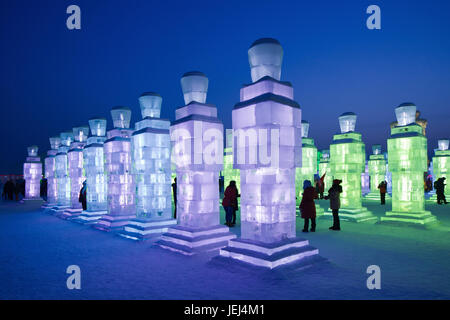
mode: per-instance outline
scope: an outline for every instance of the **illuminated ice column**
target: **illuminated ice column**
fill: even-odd
[[[83,166],[86,177],[86,194],[87,210],[84,210],[75,221],[76,222],[84,224],[89,224],[96,223],[103,215],[107,214],[107,176],[105,170],[104,143],[106,139],[106,131],[107,119],[99,117],[94,117],[89,120],[89,126],[91,131],[91,135],[87,140],[87,142],[83,150]]]
[[[280,80],[283,50],[278,40],[265,38],[254,42],[248,51],[252,80],[251,84],[243,86],[240,91],[240,103],[236,104],[232,112],[232,122],[235,135],[233,149],[235,169],[240,169],[241,181],[241,238],[230,240],[228,247],[221,249],[219,260],[238,261],[272,269],[287,263],[307,263],[318,257],[318,250],[310,246],[307,240],[296,237],[295,171],[301,164],[302,141],[301,134],[301,110],[299,104],[293,100],[293,88],[291,84]]]
[[[375,200],[380,201],[380,192],[378,187],[381,182],[386,180],[386,161],[384,156],[381,152],[381,145],[377,144],[372,146],[373,154],[369,158],[368,164],[369,168],[370,182],[370,192],[365,197],[366,199],[371,200]],[[389,194],[386,194],[386,198],[390,198]]]
[[[376,220],[378,219],[362,205],[361,182],[361,175],[365,170],[365,146],[362,140],[360,133],[355,132],[355,128],[357,116],[351,112],[346,112],[339,117],[339,121],[341,132],[340,134],[335,134],[333,138],[333,142],[330,146],[330,153],[331,158],[330,163],[333,178],[342,180],[342,187],[343,191],[340,197],[341,207],[339,211],[339,215],[342,219],[357,222]],[[325,216],[331,217],[333,213],[329,209]]]
[[[224,149],[224,167],[223,171],[224,181],[224,190],[229,185],[230,181],[236,181],[236,185],[239,191],[240,189],[240,171],[233,168],[233,133],[232,129],[226,129],[226,146]]]
[[[324,190],[325,196],[332,185],[333,176],[332,176],[330,164],[330,151],[328,150],[322,150],[322,154],[319,165],[319,174],[321,178],[325,173],[324,184]]]
[[[70,207],[71,200],[70,189],[70,180],[68,166],[68,157],[67,153],[69,150],[70,145],[74,139],[72,130],[68,132],[64,132],[60,134],[61,144],[55,157],[55,176],[57,180],[57,205],[51,211],[58,213],[62,213],[66,209]]]
[[[42,206],[42,208],[47,209],[52,208],[50,207],[56,206],[57,202],[57,182],[55,174],[55,157],[58,152],[57,148],[58,149],[61,143],[61,140],[59,136],[49,138],[51,149],[47,151],[47,156],[45,159],[45,176],[47,180],[47,203]]]
[[[450,196],[450,160],[449,139],[438,139],[438,149],[435,149],[435,154],[432,159],[433,169],[433,173],[435,177],[435,181],[440,178],[446,178],[445,182],[447,185],[444,190],[447,200]],[[433,201],[437,201],[437,195],[435,194],[428,200]]]
[[[83,167],[83,149],[86,144],[86,141],[89,134],[89,126],[81,126],[79,127],[74,127],[73,130],[74,140],[71,144],[68,153],[68,165],[71,187],[71,201],[70,208],[67,208],[60,217],[64,219],[72,219],[78,217],[82,211],[82,205],[79,199],[80,190],[82,187],[84,181],[86,180]]]
[[[146,92],[139,97],[139,101],[143,120],[136,123],[136,129],[131,138],[132,148],[133,173],[135,177],[137,194],[136,199],[136,217],[127,224],[119,235],[135,240],[145,240],[167,231],[170,226],[176,225],[177,221],[172,218],[171,179],[171,164],[170,121],[160,117],[162,98],[158,93]]]
[[[391,222],[418,225],[424,225],[435,222],[436,218],[428,211],[425,211],[424,204],[424,186],[423,177],[424,173],[427,169],[427,138],[423,135],[422,127],[415,123],[416,106],[411,103],[404,103],[395,109],[396,118],[398,123],[396,127],[391,128],[391,135],[387,142],[388,148],[388,159],[389,169],[392,174],[392,211],[386,212],[386,216],[381,218],[381,222]]]
[[[220,224],[219,173],[223,168],[223,125],[217,117],[217,109],[213,104],[205,104],[208,86],[208,79],[202,72],[188,72],[181,77],[181,84],[184,96],[185,105],[176,109],[175,120],[171,125],[171,137],[176,165],[177,185],[177,217],[179,225],[168,229],[167,233],[163,235],[158,243],[161,247],[188,255],[194,254],[226,246],[228,240],[236,236],[225,226]]]
[[[96,228],[105,231],[120,231],[131,219],[135,218],[136,206],[135,198],[136,194],[136,188],[132,172],[131,149],[131,137],[133,130],[129,129],[131,117],[131,110],[126,107],[114,107],[111,112],[114,128],[107,132],[107,139],[104,144],[104,151],[107,180],[107,209],[108,213],[98,220],[98,223],[93,226]]]
[[[40,200],[40,181],[42,177],[42,164],[39,156],[38,155],[38,146],[32,146],[28,148],[28,156],[24,165],[24,173],[23,173],[25,181],[25,195],[24,200]]]

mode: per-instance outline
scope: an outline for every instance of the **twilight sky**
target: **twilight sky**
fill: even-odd
[[[76,0],[31,1],[5,0],[0,3],[1,42],[0,79],[0,137],[0,174],[21,173],[27,146],[37,144],[43,157],[49,148],[48,137],[86,123],[89,118],[99,115],[108,118],[108,129],[112,124],[109,111],[113,106],[122,105],[132,108],[132,125],[141,118],[137,98],[144,91],[155,91],[163,96],[162,117],[174,120],[175,109],[184,104],[179,79],[186,71],[197,70],[204,72],[209,78],[208,103],[216,104],[226,129],[231,127],[231,112],[235,103],[239,102],[239,90],[242,84],[251,82],[247,50],[253,41],[262,37],[273,37],[280,41],[284,49],[284,59],[281,79],[293,83],[296,101],[302,106],[303,118],[310,122],[310,137],[314,138],[319,149],[329,148],[333,134],[339,131],[338,115],[350,110],[358,114],[356,130],[361,132],[368,152],[373,144],[381,144],[385,152],[390,122],[395,120],[394,108],[403,102],[414,102],[428,121],[427,131],[429,156],[437,145],[437,138],[450,136],[450,1],[377,0],[371,1],[230,0],[226,1]],[[81,30],[67,30],[66,25],[66,9],[71,3],[81,7]],[[381,9],[381,30],[367,30],[366,25],[366,7],[376,3]]]

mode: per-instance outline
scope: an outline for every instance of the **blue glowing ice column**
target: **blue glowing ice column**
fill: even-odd
[[[107,132],[107,139],[104,144],[104,151],[107,180],[107,209],[108,213],[98,220],[94,227],[100,230],[107,231],[120,231],[131,219],[135,218],[136,206],[135,200],[136,192],[134,177],[132,173],[131,148],[131,137],[133,130],[129,129],[131,117],[131,110],[126,107],[116,107],[111,110],[114,128]]]
[[[47,201],[42,207],[43,209],[47,209],[51,208],[57,204],[57,182],[55,174],[55,157],[58,151],[57,150],[61,143],[60,137],[50,137],[50,143],[51,149],[47,151],[47,156],[45,159],[45,176],[47,180]]]
[[[308,240],[296,238],[296,229],[295,169],[301,165],[301,110],[299,104],[293,100],[293,86],[288,82],[280,81],[283,50],[279,42],[274,39],[260,39],[253,43],[248,52],[251,74],[253,83],[243,86],[240,91],[241,102],[235,105],[232,114],[232,123],[234,131],[234,168],[240,169],[241,181],[241,238],[230,240],[228,247],[221,249],[218,260],[235,261],[272,269],[287,264],[308,264],[318,258],[318,249],[311,247]]]
[[[373,155],[370,155],[368,163],[370,179],[370,191],[366,196],[365,194],[365,199],[370,200],[375,200],[380,201],[380,193],[378,187],[381,182],[386,180],[386,162],[384,154],[381,153],[381,145],[377,144],[372,146]],[[386,193],[386,199],[390,198],[389,194]]]
[[[329,149],[325,149],[327,150],[322,150],[321,159],[320,158],[319,169],[319,176],[322,177],[325,173],[324,184],[324,194],[326,195],[330,187],[331,189],[333,179],[330,166],[330,153]]]
[[[71,187],[71,201],[70,208],[67,208],[60,217],[64,219],[72,219],[78,217],[82,211],[82,205],[79,201],[79,195],[82,185],[86,178],[85,177],[83,166],[83,149],[86,143],[87,138],[89,134],[89,127],[85,126],[78,127],[74,127],[73,130],[74,140],[71,144],[67,154],[68,158],[68,165]]]
[[[176,164],[177,186],[177,217],[179,225],[168,229],[167,233],[163,234],[158,242],[161,247],[187,255],[194,254],[219,248],[225,246],[228,240],[235,237],[226,226],[220,225],[219,173],[223,166],[223,125],[217,117],[217,110],[214,105],[205,104],[208,86],[208,78],[201,72],[187,72],[181,79],[181,84],[184,96],[185,106],[176,109],[176,118],[171,127],[171,139],[174,145],[172,150]]]
[[[134,164],[133,169],[137,188],[136,203],[136,218],[126,225],[120,235],[133,240],[145,240],[168,231],[168,227],[176,225],[177,221],[172,218],[171,179],[171,163],[170,120],[160,119],[162,98],[158,93],[148,92],[140,96],[139,101],[143,120],[136,123],[136,129],[132,136],[132,159]]]
[[[25,196],[23,200],[40,200],[40,181],[42,177],[42,164],[39,156],[38,155],[38,146],[32,146],[28,148],[28,156],[24,165],[23,173],[25,181]]]
[[[84,170],[85,170],[87,190],[86,194],[87,206],[87,210],[84,210],[75,221],[76,222],[84,224],[89,224],[96,223],[103,215],[107,214],[107,176],[105,170],[104,143],[106,139],[106,128],[107,122],[106,118],[96,117],[89,120],[89,124],[91,132],[91,137],[89,137],[83,151]]]
[[[68,166],[68,157],[67,153],[69,150],[70,145],[74,139],[73,132],[64,132],[60,134],[61,144],[55,157],[55,176],[57,180],[57,206],[53,207],[52,211],[58,214],[62,213],[65,209],[70,208],[70,202],[71,198],[70,191],[70,180]]]
[[[450,160],[449,139],[438,139],[438,149],[434,150],[435,154],[432,160],[434,180],[435,181],[440,178],[445,178],[446,187],[444,191],[447,201],[450,197]],[[437,201],[437,195],[435,192],[429,200],[434,202]]]
[[[361,179],[361,175],[365,170],[366,157],[364,144],[360,133],[355,132],[356,118],[358,117],[352,112],[346,112],[339,117],[339,121],[341,133],[333,135],[333,143],[330,145],[331,167],[333,178],[342,180],[342,187],[343,191],[340,196],[341,206],[339,213],[341,219],[354,222],[373,221],[378,219],[362,205]],[[332,217],[332,213],[329,209],[324,215],[328,217]]]
[[[423,176],[427,169],[427,140],[423,133],[422,127],[416,123],[416,106],[411,103],[404,103],[395,109],[397,121],[397,125],[391,128],[391,135],[387,141],[388,149],[388,159],[389,169],[392,174],[392,211],[387,211],[385,216],[380,218],[382,222],[408,225],[423,226],[434,224],[437,220],[430,212],[425,210],[424,187],[424,183]]]

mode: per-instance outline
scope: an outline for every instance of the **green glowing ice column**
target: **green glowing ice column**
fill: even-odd
[[[368,163],[370,179],[370,192],[365,197],[365,199],[370,200],[375,200],[380,201],[380,194],[378,186],[381,182],[386,180],[386,161],[384,156],[381,152],[381,145],[377,144],[372,146],[373,155],[370,155]],[[386,198],[390,198],[389,194],[386,193]]]
[[[377,219],[372,213],[362,206],[361,181],[361,175],[365,170],[365,146],[362,141],[361,134],[354,131],[357,117],[353,112],[348,112],[341,115],[339,119],[341,134],[334,135],[333,142],[330,146],[331,159],[330,162],[331,170],[334,179],[338,179],[342,180],[341,206],[339,213],[340,219],[356,222],[368,221]],[[331,216],[331,209],[326,214],[326,216]]]
[[[431,223],[436,222],[436,218],[429,212],[424,210],[424,196],[423,175],[427,168],[427,140],[422,132],[422,128],[415,123],[416,106],[411,103],[404,103],[395,109],[396,117],[398,122],[397,126],[391,129],[391,135],[387,142],[388,148],[388,161],[389,169],[392,174],[392,211],[386,212],[386,216],[381,218],[381,222],[391,222],[418,225],[425,225]]]
[[[309,123],[303,119],[301,123],[302,141],[302,167],[296,169],[295,185],[296,187],[296,202],[297,208],[300,203],[302,198],[303,190],[303,182],[308,179],[314,187],[314,176],[317,172],[317,149],[314,144],[314,140],[312,138],[308,138],[309,127]],[[316,204],[316,215],[318,216],[323,215],[324,210]]]
[[[327,192],[332,185],[332,181],[333,179],[331,171],[330,162],[330,151],[328,150],[322,150],[322,154],[320,159],[319,168],[319,174],[321,178],[325,173],[324,184],[324,193],[327,194]]]
[[[224,149],[224,168],[223,172],[224,180],[224,188],[226,188],[232,180],[236,181],[236,185],[239,191],[240,189],[240,169],[233,169],[233,147],[232,143],[233,139],[233,131],[228,129],[226,131],[226,146]]]
[[[433,163],[433,171],[435,178],[435,182],[438,179],[443,177],[446,178],[445,182],[447,185],[444,190],[447,201],[450,196],[450,187],[448,186],[450,177],[450,160],[449,139],[438,139],[438,149],[435,150],[435,155],[432,159]],[[428,200],[435,202],[437,199],[437,195],[435,194]]]

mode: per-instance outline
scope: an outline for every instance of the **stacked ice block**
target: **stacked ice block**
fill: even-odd
[[[24,172],[25,186],[25,196],[24,200],[40,200],[40,180],[42,176],[42,164],[38,155],[38,146],[32,146],[28,148],[28,156],[25,163],[23,168]]]
[[[220,225],[219,206],[219,173],[223,166],[223,125],[217,117],[217,110],[214,105],[205,104],[208,86],[208,79],[202,72],[187,72],[181,79],[181,84],[184,96],[185,106],[176,109],[176,118],[171,127],[171,137],[173,144],[172,152],[176,163],[177,189],[177,217],[179,225],[169,229],[167,233],[163,235],[158,243],[161,247],[188,255],[216,249],[225,246],[228,240],[236,236],[229,232],[228,227]]]
[[[308,264],[318,256],[318,250],[310,246],[307,240],[296,238],[295,169],[301,165],[301,110],[299,104],[293,100],[293,89],[291,83],[280,81],[283,50],[278,40],[265,38],[254,42],[248,51],[253,83],[244,86],[240,92],[241,102],[235,105],[232,114],[232,121],[235,132],[234,149],[234,168],[240,170],[241,180],[241,238],[230,240],[228,246],[220,250],[218,261],[228,260],[272,269],[288,263]]]
[[[226,129],[226,146],[224,150],[224,167],[223,171],[224,181],[224,186],[225,190],[228,185],[229,185],[230,181],[236,181],[236,185],[239,191],[240,189],[240,173],[238,169],[233,169],[233,133],[232,129]]]
[[[321,178],[325,173],[324,184],[324,189],[325,195],[329,189],[332,185],[333,176],[332,175],[330,165],[330,152],[327,148],[327,150],[322,150],[322,154],[320,159],[319,168],[319,174]]]
[[[140,96],[139,101],[143,120],[136,123],[136,129],[131,138],[132,146],[133,173],[135,177],[137,190],[136,201],[136,217],[127,224],[119,235],[135,240],[151,239],[156,235],[167,231],[170,226],[176,225],[176,220],[172,219],[171,178],[170,121],[165,119],[160,119],[162,99],[158,93],[146,92]]]
[[[107,119],[99,117],[94,117],[89,120],[89,125],[91,132],[91,137],[89,137],[83,151],[83,159],[86,178],[86,191],[87,210],[84,210],[75,221],[79,223],[86,224],[96,223],[101,217],[107,213],[107,176],[105,170],[104,143],[106,139],[106,131]]]
[[[368,163],[369,168],[370,182],[370,192],[365,197],[366,199],[371,200],[380,200],[380,193],[378,187],[381,182],[386,180],[386,161],[384,156],[381,152],[381,145],[377,144],[372,146],[372,151],[374,152],[370,155]],[[386,192],[386,198],[391,197]]]
[[[71,201],[70,208],[67,208],[60,217],[64,219],[70,219],[78,217],[82,211],[82,205],[79,201],[79,196],[82,185],[85,180],[85,176],[83,166],[83,149],[86,143],[87,138],[89,134],[89,127],[85,126],[73,127],[74,141],[71,143],[70,148],[67,154],[68,158],[68,165],[71,187],[70,186]]]
[[[430,212],[425,210],[424,187],[424,180],[423,175],[427,168],[427,140],[423,133],[422,128],[415,123],[416,106],[412,103],[404,103],[395,109],[398,125],[391,129],[391,135],[388,141],[388,159],[389,169],[392,174],[392,211],[386,212],[386,216],[382,217],[380,221],[400,224],[426,226],[434,223],[438,220]]]
[[[45,159],[45,176],[47,180],[47,203],[42,206],[42,208],[47,209],[51,208],[57,204],[57,180],[55,174],[55,165],[57,150],[61,144],[61,140],[59,136],[49,138],[50,142],[51,149],[47,151],[47,156]]]
[[[74,139],[72,130],[67,132],[62,132],[60,135],[61,140],[61,144],[55,157],[55,176],[57,180],[57,205],[51,210],[57,214],[64,212],[65,209],[70,208],[71,198],[70,191],[71,187],[68,166],[68,157],[67,153],[71,144]]]
[[[107,180],[107,209],[108,213],[98,220],[94,227],[100,230],[107,231],[120,231],[131,219],[135,218],[136,206],[135,200],[136,192],[134,177],[132,173],[131,137],[133,130],[129,129],[131,117],[131,110],[126,107],[116,107],[111,110],[114,128],[107,132],[107,139],[104,144],[104,151]]]
[[[343,191],[340,196],[341,206],[339,213],[341,219],[355,222],[374,221],[378,219],[362,205],[361,179],[361,175],[365,170],[366,157],[365,152],[365,146],[361,138],[361,134],[354,131],[357,117],[353,112],[346,112],[339,117],[339,121],[341,133],[334,135],[333,142],[330,146],[330,155],[331,159],[330,164],[333,178],[342,180],[342,187]],[[324,215],[328,217],[333,216],[330,209]]]

